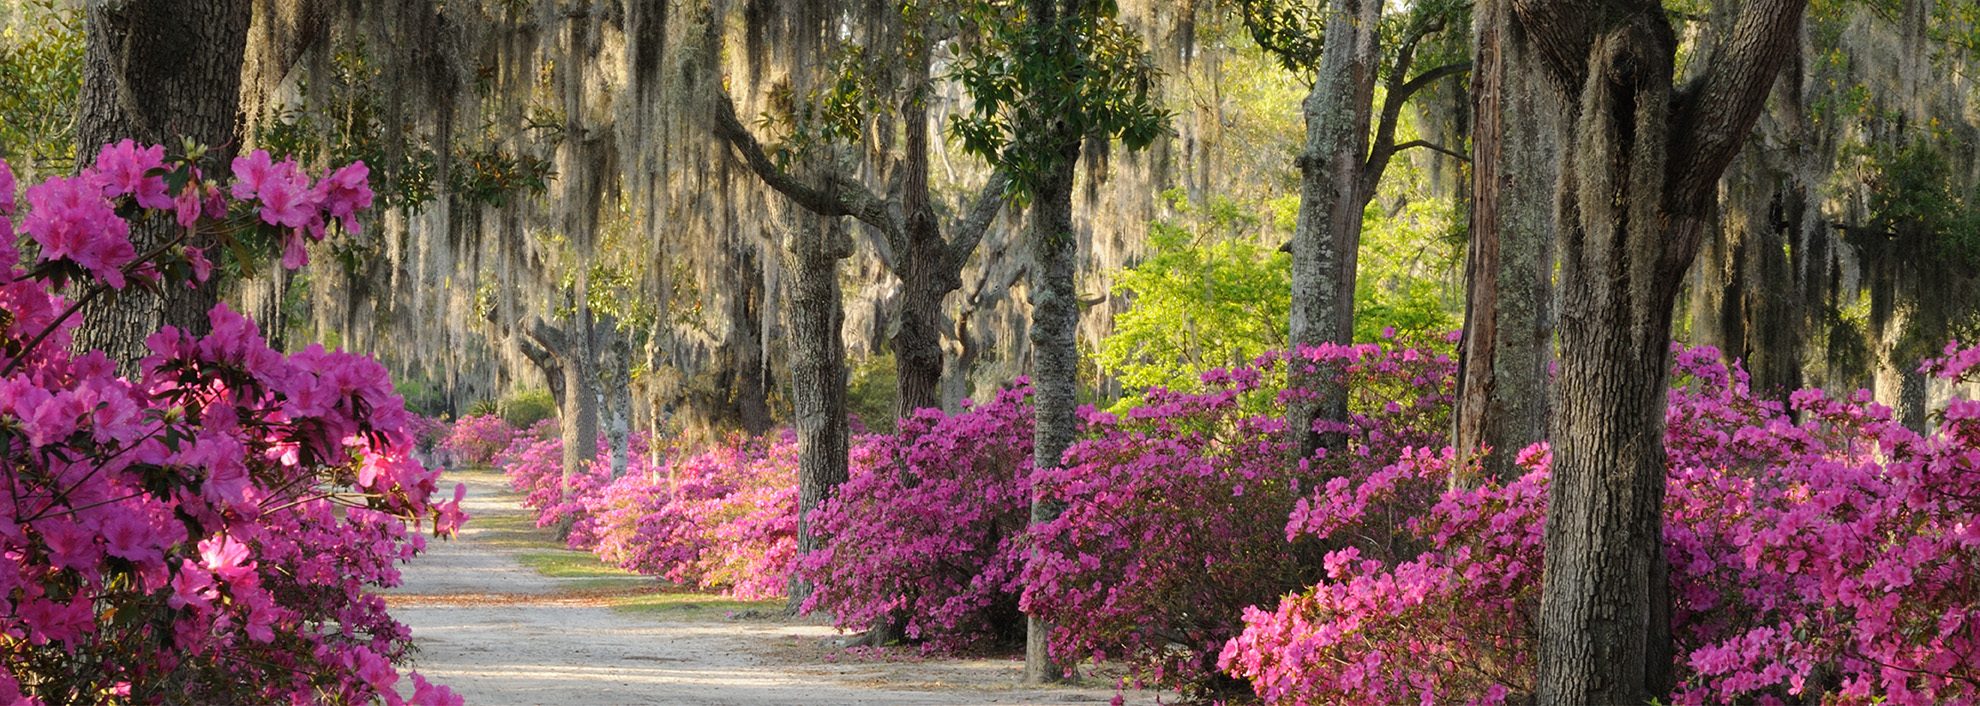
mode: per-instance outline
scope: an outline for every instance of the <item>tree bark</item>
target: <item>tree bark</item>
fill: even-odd
[[[1475,39],[1473,63],[1474,140],[1470,250],[1467,265],[1467,304],[1460,353],[1455,446],[1464,457],[1490,448],[1482,463],[1487,477],[1505,479],[1516,475],[1516,452],[1545,438],[1547,418],[1547,362],[1551,358],[1553,247],[1557,229],[1552,198],[1560,170],[1559,123],[1563,107],[1557,91],[1534,68],[1527,39],[1512,17],[1511,0],[1484,0],[1475,7]]]
[[[1059,124],[1050,139],[1060,151],[1049,173],[1042,175],[1034,190],[1029,237],[1034,263],[1030,287],[1032,299],[1032,386],[1036,417],[1034,433],[1034,469],[1056,468],[1076,435],[1077,378],[1078,360],[1076,337],[1079,309],[1076,287],[1077,245],[1072,209],[1074,172],[1081,138]],[[1053,661],[1047,649],[1051,627],[1037,616],[1027,616],[1025,681],[1033,684],[1063,679],[1064,668]],[[1064,509],[1056,502],[1034,494],[1030,521],[1035,525],[1055,520]]]
[[[919,80],[901,109],[905,134],[901,210],[904,217],[902,239],[906,247],[896,271],[903,284],[898,327],[892,339],[897,369],[897,418],[904,418],[921,408],[941,407],[940,384],[943,371],[941,305],[943,297],[960,287],[960,268],[948,269],[949,244],[942,240],[940,226],[929,197],[929,139],[925,79]],[[919,76],[927,76],[927,52],[923,50]]]
[[[252,6],[248,0],[125,0],[121,2],[89,2],[86,8],[84,78],[78,101],[77,128],[78,169],[93,163],[102,146],[128,138],[178,151],[182,135],[209,148],[201,166],[209,177],[225,178],[240,139],[240,79]],[[78,350],[101,349],[128,371],[148,352],[143,340],[166,324],[200,335],[209,329],[208,313],[218,300],[218,283],[210,281],[196,288],[166,287],[162,297],[134,286],[90,305],[74,338]],[[131,239],[141,253],[177,234],[176,224],[167,216],[134,224]]]
[[[1079,310],[1076,287],[1078,245],[1072,203],[1075,173],[1084,137],[1065,120],[1036,105],[1023,113],[1015,132],[1036,140],[1030,156],[1042,163],[1031,185],[1028,242],[1033,261],[1030,274],[1032,370],[1031,380],[1035,414],[1033,465],[1040,470],[1059,467],[1078,430],[1076,417],[1078,356],[1076,339]],[[1053,0],[1029,0],[1027,22],[1040,39],[1042,52],[1063,61],[1076,54],[1068,26],[1076,10]],[[1029,685],[1066,679],[1066,667],[1053,659],[1049,649],[1051,626],[1037,615],[1026,615],[1026,648],[1023,681]],[[1033,526],[1055,520],[1064,510],[1060,503],[1033,491],[1029,518]]]
[[[1330,0],[1318,76],[1304,104],[1307,139],[1298,163],[1302,173],[1300,206],[1292,242],[1292,289],[1289,339],[1295,347],[1352,343],[1356,259],[1362,227],[1362,211],[1373,189],[1364,190],[1374,84],[1381,50],[1377,39],[1383,0]],[[1301,459],[1324,447],[1337,448],[1344,438],[1340,433],[1321,434],[1312,429],[1316,420],[1345,420],[1347,392],[1336,370],[1293,367],[1294,383],[1313,394],[1291,400],[1288,419]]]
[[[849,431],[847,417],[846,364],[842,330],[844,314],[838,264],[853,252],[842,219],[799,212],[781,254],[789,280],[786,308],[793,416],[799,447],[799,504],[797,550],[799,557],[822,548],[811,530],[812,513],[848,476]],[[810,583],[794,575],[790,580],[789,605],[794,613],[811,591]]]
[[[601,396],[599,401],[608,448],[612,478],[616,479],[624,475],[630,463],[630,438],[632,422],[631,371],[630,341],[620,328],[618,318],[608,315],[599,315],[595,323],[593,350],[597,353],[598,359],[596,388]]]
[[[592,372],[593,365],[583,348],[584,335],[573,335],[569,329],[552,326],[538,316],[522,328],[527,340],[522,350],[545,372],[559,408],[559,427],[561,446],[561,484],[564,500],[570,501],[575,479],[585,464],[596,458],[598,433],[598,397],[597,378]],[[590,324],[589,308],[578,308],[572,328],[583,330]],[[558,526],[559,537],[568,534],[574,518],[567,515]]]
[[[1673,684],[1668,573],[1661,537],[1666,458],[1662,444],[1670,327],[1676,292],[1706,233],[1717,182],[1755,122],[1779,68],[1790,52],[1805,0],[1752,0],[1703,60],[1710,69],[1680,91],[1671,82],[1677,42],[1659,3],[1613,0],[1594,10],[1566,0],[1514,0],[1516,16],[1538,50],[1535,55],[1557,86],[1576,97],[1559,194],[1562,266],[1561,375],[1555,390],[1551,436],[1555,444],[1541,606],[1538,701],[1543,704],[1640,703],[1666,695]]]

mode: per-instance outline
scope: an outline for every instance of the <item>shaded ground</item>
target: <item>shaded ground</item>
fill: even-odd
[[[456,689],[472,704],[804,704],[1092,704],[1109,702],[1116,692],[1106,684],[1035,688],[1017,686],[1021,663],[1015,659],[905,659],[884,661],[852,657],[830,646],[835,631],[818,621],[780,617],[781,602],[753,603],[666,588],[652,580],[601,567],[587,554],[559,550],[547,532],[535,529],[499,476],[486,472],[450,473],[446,485],[458,480],[469,483],[467,508],[474,518],[457,541],[429,543],[430,551],[405,568],[405,585],[387,595],[393,614],[411,627],[419,652],[414,666],[428,678]],[[1129,703],[1154,703],[1152,693],[1129,693]]]

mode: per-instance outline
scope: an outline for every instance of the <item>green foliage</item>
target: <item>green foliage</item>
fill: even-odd
[[[1402,53],[1402,48],[1408,43],[1412,68],[1405,80],[1428,68],[1453,63],[1466,62],[1470,60],[1469,31],[1472,0],[1418,0],[1403,6],[1402,11],[1385,13],[1378,31],[1378,41],[1384,49],[1380,69],[1382,79],[1391,79]]]
[[[1255,42],[1288,71],[1310,77],[1317,69],[1324,46],[1325,3],[1306,0],[1226,0]],[[1378,31],[1380,45],[1386,48],[1381,68],[1385,75],[1394,69],[1399,48],[1411,38],[1431,37],[1454,27],[1467,27],[1472,0],[1419,0],[1401,5],[1403,11],[1385,13]],[[1412,45],[1413,63],[1417,66],[1431,66],[1467,60],[1469,47],[1462,41]]]
[[[1445,198],[1427,198],[1410,201],[1392,216],[1372,202],[1365,214],[1356,290],[1355,341],[1385,339],[1384,328],[1394,328],[1397,336],[1407,341],[1424,341],[1460,327],[1463,302],[1457,276],[1463,255],[1464,221],[1455,201]]]
[[[1296,196],[1246,203],[1215,196],[1200,208],[1173,191],[1166,193],[1175,217],[1150,223],[1151,255],[1116,276],[1114,293],[1131,299],[1131,307],[1114,318],[1114,331],[1094,353],[1099,372],[1117,379],[1128,391],[1121,404],[1132,405],[1136,391],[1158,386],[1176,390],[1196,390],[1202,372],[1245,362],[1266,351],[1287,345],[1291,282],[1289,255],[1262,244],[1282,241],[1295,220]],[[1453,199],[1422,197],[1424,175],[1405,165],[1386,186],[1399,206],[1390,214],[1376,202],[1367,209],[1358,265],[1355,341],[1368,342],[1394,337],[1407,341],[1430,341],[1459,326],[1463,304],[1459,278],[1465,219]]]
[[[1157,221],[1150,224],[1151,256],[1118,274],[1113,292],[1132,299],[1131,308],[1115,317],[1113,334],[1103,340],[1095,356],[1100,369],[1132,390],[1162,387],[1178,390],[1195,390],[1202,372],[1245,362],[1266,351],[1286,345],[1291,283],[1289,255],[1244,236],[1258,228],[1256,209],[1242,208],[1228,200],[1214,199],[1200,213],[1177,195],[1170,195],[1186,222]]]
[[[1084,138],[1119,139],[1130,150],[1139,150],[1168,132],[1170,115],[1150,89],[1157,72],[1132,29],[1119,22],[1113,2],[1104,0],[1070,0],[1068,11],[1051,23],[1034,22],[1017,0],[973,0],[962,9],[967,22],[978,28],[983,39],[958,58],[950,75],[972,97],[969,110],[954,117],[950,130],[968,152],[975,153],[1011,175],[1011,196],[1028,200],[1042,178],[1078,154],[1059,143],[1061,131]]]
[[[519,429],[527,429],[542,420],[555,418],[557,414],[556,402],[548,390],[534,389],[516,392],[501,399],[497,404],[497,413],[510,425]]]
[[[859,143],[870,118],[887,108],[888,92],[879,79],[888,70],[870,57],[866,47],[855,43],[846,43],[839,46],[830,60],[829,71],[824,87],[797,96],[791,83],[778,83],[769,91],[769,108],[758,120],[758,127],[767,133],[780,135],[781,139],[766,145],[766,151],[781,169],[789,169],[797,158],[821,147]],[[883,61],[895,61],[897,57],[879,57]]]
[[[613,209],[599,221],[590,252],[576,252],[568,238],[553,233],[545,237],[545,246],[554,252],[564,274],[559,281],[560,289],[569,292],[575,287],[578,268],[585,267],[588,276],[587,305],[594,316],[609,316],[616,320],[618,329],[631,337],[633,346],[641,346],[658,318],[659,308],[645,289],[647,267],[654,265],[646,253],[646,245],[633,227],[637,216],[627,201],[621,197]],[[557,320],[568,321],[576,311],[567,301],[553,312]],[[493,291],[483,306],[493,309]]]
[[[1944,147],[1936,141],[1914,140],[1901,147],[1881,145],[1871,148],[1869,157],[1870,217],[1875,230],[1902,241],[1912,249],[1928,257],[1953,258],[1964,264],[1980,261],[1980,204],[1970,203],[1970,196],[1956,189],[1954,175]]]
[[[448,400],[441,388],[420,369],[412,370],[392,374],[394,389],[404,400],[408,410],[420,415],[430,417],[438,417],[447,411]]]
[[[898,371],[896,357],[891,352],[873,356],[853,367],[847,389],[848,411],[870,430],[881,431],[892,430],[898,399]]]
[[[485,399],[481,400],[477,400],[467,405],[462,414],[462,418],[473,416],[482,416],[499,414],[498,403],[494,400]]]
[[[1976,290],[1976,271],[1980,271],[1980,198],[1976,198],[1948,156],[1956,151],[1970,152],[1976,147],[1936,130],[1929,138],[1909,140],[1901,146],[1882,144],[1871,146],[1864,161],[1869,197],[1869,227],[1847,229],[1848,239],[1874,268],[1880,264],[1897,271],[1898,306],[1909,309],[1908,324],[1895,348],[1887,353],[1893,361],[1909,361],[1934,353],[1948,337],[1969,338],[1980,326],[1980,295]]]
[[[1272,55],[1286,70],[1302,74],[1310,74],[1316,69],[1323,46],[1325,17],[1323,13],[1324,3],[1295,0],[1231,0],[1235,10],[1256,43]]]
[[[478,146],[455,145],[447,182],[453,195],[471,203],[481,203],[499,207],[506,206],[510,199],[520,195],[541,195],[547,191],[548,181],[555,175],[550,161],[529,154],[505,152],[491,143]]]
[[[75,104],[81,87],[84,44],[82,19],[76,7],[51,0],[31,0],[13,5],[12,15],[0,7],[0,158],[7,159],[22,182],[32,182],[39,177],[67,172],[75,160]]]

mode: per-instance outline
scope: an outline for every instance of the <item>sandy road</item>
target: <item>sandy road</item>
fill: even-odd
[[[824,644],[835,635],[829,626],[788,618],[736,618],[712,610],[638,613],[613,608],[614,598],[654,590],[637,580],[607,581],[547,577],[519,562],[525,554],[551,548],[544,534],[519,528],[524,511],[491,473],[462,474],[469,486],[468,511],[476,518],[456,541],[430,543],[428,552],[406,567],[404,586],[388,594],[394,615],[411,627],[419,650],[414,667],[423,674],[462,693],[470,704],[686,704],[701,705],[816,704],[1105,704],[1115,696],[1106,686],[1027,688],[1017,686],[1021,665],[1015,660],[871,661],[839,658]],[[1154,703],[1153,694],[1135,693],[1130,702]]]

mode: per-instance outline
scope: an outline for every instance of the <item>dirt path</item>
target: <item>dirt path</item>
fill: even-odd
[[[1107,703],[1116,693],[1106,686],[1018,688],[1021,665],[1017,660],[862,660],[843,655],[828,645],[836,635],[828,626],[800,619],[754,617],[767,605],[737,603],[717,596],[663,590],[649,579],[616,576],[589,563],[588,556],[558,551],[545,533],[530,527],[522,509],[492,473],[464,473],[449,478],[469,483],[468,511],[475,517],[457,541],[431,543],[428,551],[405,568],[405,585],[387,595],[395,616],[410,626],[419,651],[414,668],[465,696],[469,704],[656,704],[733,705],[1082,704]],[[1129,693],[1130,703],[1154,703],[1152,693]]]

